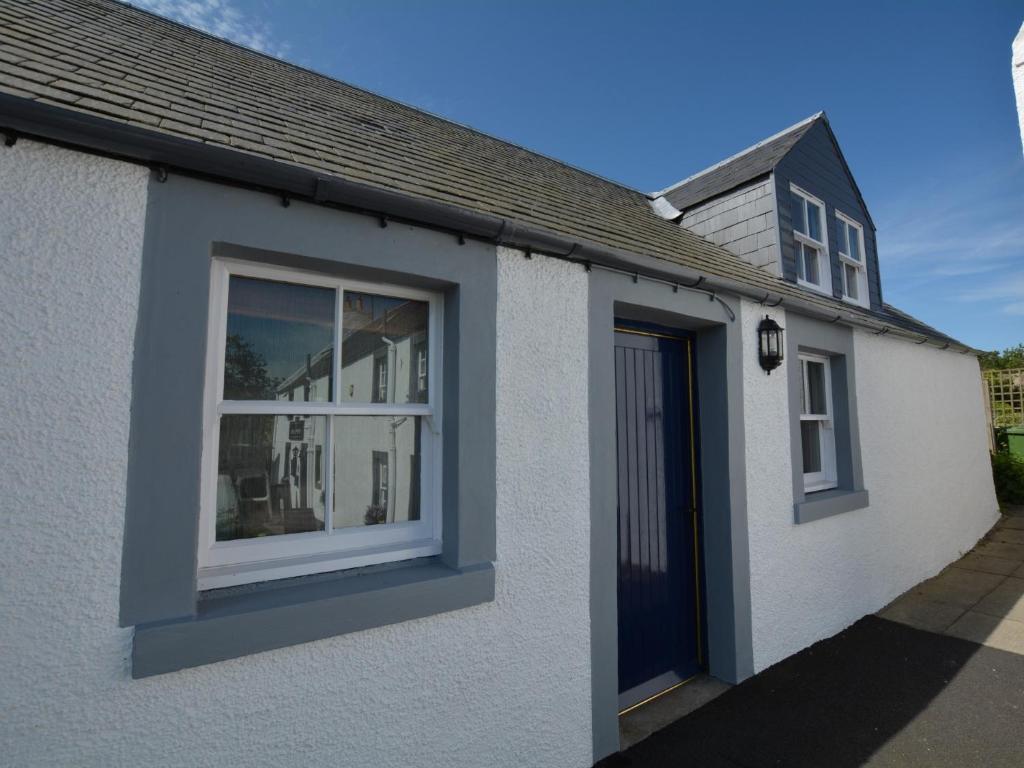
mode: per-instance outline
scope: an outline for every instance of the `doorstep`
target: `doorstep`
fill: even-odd
[[[625,750],[656,732],[687,715],[716,698],[733,686],[705,674],[699,674],[672,690],[628,711],[619,717],[620,750]]]

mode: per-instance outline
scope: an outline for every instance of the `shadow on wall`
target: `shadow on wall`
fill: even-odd
[[[1024,677],[1024,657],[954,638],[917,630],[872,616],[865,618],[835,637],[824,640],[736,686],[710,703],[630,749],[599,762],[599,768],[680,766],[729,767],[852,768],[874,762],[889,765],[1019,765],[1019,732],[1024,723],[1020,682]]]

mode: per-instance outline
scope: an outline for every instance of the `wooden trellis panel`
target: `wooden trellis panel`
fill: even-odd
[[[1024,368],[993,370],[982,371],[986,385],[993,428],[1017,426],[1024,426]]]

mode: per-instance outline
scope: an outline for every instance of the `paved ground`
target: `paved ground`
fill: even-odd
[[[931,579],[910,590],[880,612],[879,616],[918,628],[962,638],[1006,651],[1024,654],[1024,508],[1015,508],[1016,514],[1005,516],[972,551]]]
[[[857,766],[913,768],[1020,768],[1024,763],[1024,656],[871,616],[724,692],[714,700],[621,753],[599,763],[600,768],[676,768],[683,765],[704,768],[853,768]]]
[[[860,766],[1019,768],[1024,765],[1024,508],[1011,509],[973,551],[929,580],[908,591],[874,617],[868,617],[833,638],[822,641],[731,689],[710,679],[699,680],[623,717],[621,726],[625,751],[599,763],[600,768],[681,766],[759,768],[770,766],[848,768]]]

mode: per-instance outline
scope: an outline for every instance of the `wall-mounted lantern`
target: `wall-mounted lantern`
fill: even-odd
[[[758,349],[760,366],[770,375],[771,371],[780,366],[784,358],[783,345],[783,328],[774,320],[766,315],[758,327],[759,344]]]

